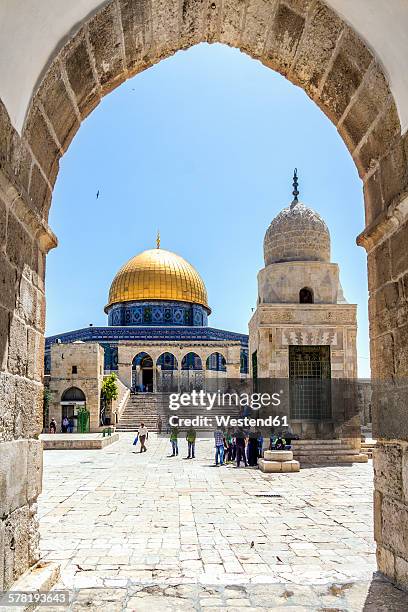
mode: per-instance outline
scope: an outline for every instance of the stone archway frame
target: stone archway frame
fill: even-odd
[[[53,58],[33,97],[21,136],[13,128],[4,105],[0,103],[0,194],[1,246],[0,269],[7,287],[0,297],[1,332],[0,357],[5,380],[23,393],[27,404],[31,401],[35,408],[18,436],[29,442],[31,462],[40,465],[41,445],[34,440],[40,429],[45,256],[57,241],[46,223],[61,156],[67,149],[81,122],[97,105],[101,98],[127,79],[179,50],[201,42],[220,42],[240,49],[303,88],[335,125],[354,159],[364,186],[366,228],[357,241],[368,250],[369,302],[372,372],[374,377],[392,379],[408,376],[408,276],[408,259],[406,245],[408,241],[408,142],[406,134],[402,135],[396,106],[385,75],[372,52],[347,24],[320,0],[250,0],[158,1],[112,0],[79,27]],[[383,466],[376,479],[375,510],[379,567],[392,579],[408,585],[408,550],[391,526],[408,520],[408,487],[405,464],[407,429],[401,430],[402,416],[393,405],[395,417],[379,432],[382,442],[376,453],[375,464]],[[36,558],[35,500],[40,487],[40,467],[27,498],[27,509],[26,532],[32,532],[26,566]],[[0,404],[9,405],[14,419],[6,427],[8,444],[14,444],[16,420],[21,411],[19,400],[0,389]],[[25,296],[29,296],[35,308],[24,310]],[[6,587],[15,575],[7,569]],[[6,516],[14,502],[5,506]],[[24,562],[15,571],[24,571]]]

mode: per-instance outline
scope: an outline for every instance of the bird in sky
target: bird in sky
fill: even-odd
[[[100,192],[98,188],[98,190],[96,194],[96,199],[100,198],[99,197]]]

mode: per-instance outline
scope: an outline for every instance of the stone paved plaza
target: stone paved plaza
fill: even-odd
[[[376,567],[372,519],[372,464],[302,469],[298,474],[264,474],[254,468],[213,467],[213,442],[207,439],[197,440],[195,460],[185,460],[186,442],[181,440],[179,457],[171,458],[169,440],[150,435],[147,454],[134,453],[133,434],[120,434],[120,441],[102,450],[45,451],[44,456],[44,489],[39,501],[42,558],[61,563],[61,580],[56,588],[70,588],[73,598],[72,609],[127,610],[209,610],[213,608],[299,611],[304,610],[385,610],[408,610],[408,601],[405,594],[373,575]]]

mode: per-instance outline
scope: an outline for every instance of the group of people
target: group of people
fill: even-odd
[[[61,426],[61,432],[64,433],[73,433],[74,429],[74,420],[72,416],[69,420],[66,416],[62,419]],[[55,419],[56,418],[52,418],[49,425],[49,433],[54,434],[56,434],[57,427],[57,423]]]
[[[259,458],[263,457],[264,442],[264,438],[261,432],[238,430],[234,432],[217,429],[214,433],[215,459],[215,466],[219,466],[236,462],[237,469],[243,463],[245,467],[250,466],[256,466]],[[269,439],[269,450],[282,450],[291,448],[291,440],[294,437],[288,434],[286,439],[280,431],[278,434],[272,432]],[[191,426],[187,431],[185,436],[188,446],[188,453],[186,459],[195,459],[195,446],[197,434],[196,430]],[[142,422],[133,444],[136,445],[140,440],[140,453],[147,451],[145,443],[148,438],[148,430]],[[176,426],[170,429],[171,457],[179,456],[179,448],[178,444],[179,436],[179,430]]]

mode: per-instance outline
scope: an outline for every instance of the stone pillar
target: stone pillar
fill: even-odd
[[[156,367],[154,360],[153,363],[153,391],[154,393],[157,392],[157,365]]]
[[[359,237],[359,243],[364,245],[368,252],[370,333],[371,339],[372,403],[373,437],[377,439],[378,445],[373,454],[374,474],[374,502],[375,538],[377,545],[377,560],[379,570],[392,580],[404,587],[408,586],[408,374],[408,219],[402,213],[408,203],[408,198],[398,216],[385,217],[370,234],[369,229]]]
[[[3,156],[0,171],[0,409],[0,590],[6,590],[39,558],[38,541],[37,500],[42,484],[42,444],[38,439],[42,426],[43,396],[43,336],[45,321],[44,277],[45,269],[45,253],[57,243],[55,238],[38,216],[31,212],[22,193],[17,191],[3,173]],[[2,112],[0,103],[0,150],[3,136],[7,133],[2,122]]]

